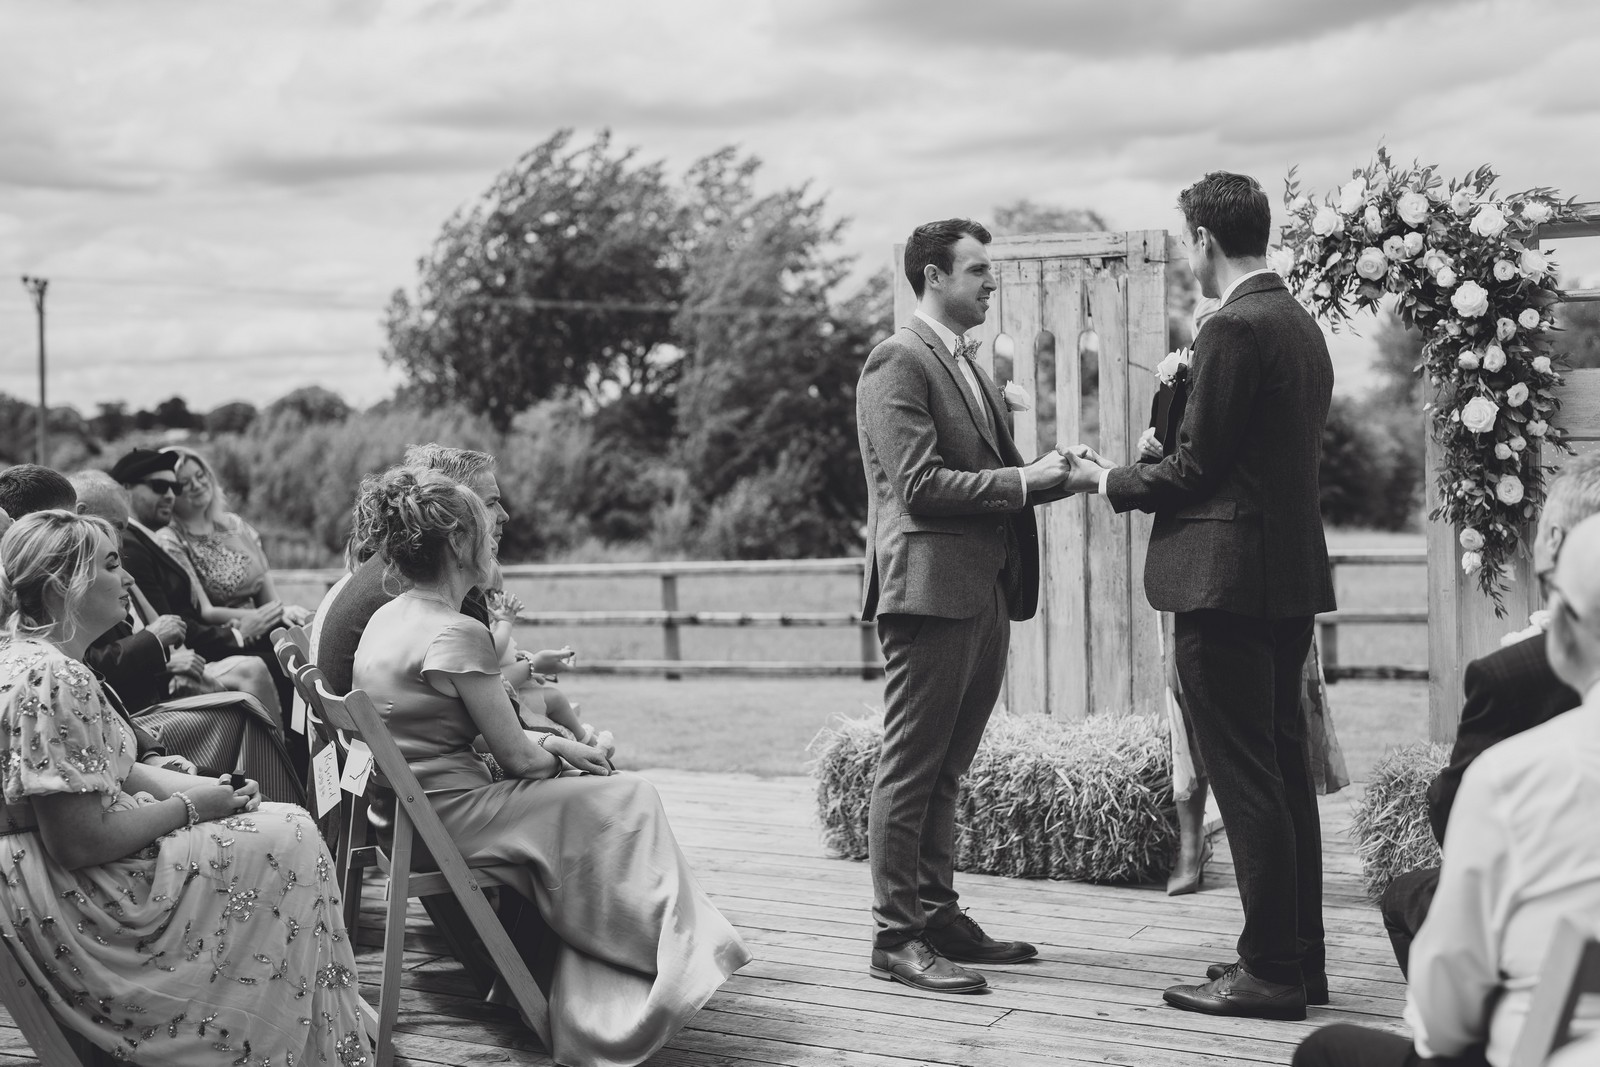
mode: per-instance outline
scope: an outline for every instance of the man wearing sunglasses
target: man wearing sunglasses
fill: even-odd
[[[1537,627],[1534,634],[1468,664],[1464,673],[1464,705],[1449,763],[1428,788],[1429,817],[1436,840],[1443,842],[1454,802],[1468,767],[1489,748],[1577,706],[1581,696],[1556,675],[1547,657],[1547,634]],[[1550,581],[1570,531],[1590,516],[1600,513],[1600,453],[1591,453],[1571,459],[1550,484],[1532,546],[1534,568],[1542,583]],[[1408,973],[1410,946],[1427,915],[1438,884],[1438,866],[1401,874],[1384,893],[1382,915],[1402,971]],[[1535,615],[1542,623],[1547,612]]]

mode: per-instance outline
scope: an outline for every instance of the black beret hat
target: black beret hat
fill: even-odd
[[[152,473],[174,470],[179,458],[176,453],[144,448],[134,448],[116,462],[110,472],[111,476],[123,485],[131,485],[141,481]]]

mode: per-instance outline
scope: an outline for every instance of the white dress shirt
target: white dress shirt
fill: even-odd
[[[967,359],[955,358],[955,362],[976,402],[979,411],[985,412],[987,417],[994,418],[994,414],[990,409],[974,373]],[[925,313],[920,308],[913,312],[915,316],[930,326],[951,355],[955,357],[962,339],[944,325]],[[1028,493],[1026,477],[1022,467],[1015,468],[1021,478],[1024,496]]]
[[[1600,926],[1600,740],[1600,685],[1595,685],[1578,708],[1491,747],[1468,767],[1453,807],[1445,836],[1441,877],[1427,917],[1411,948],[1409,985],[1404,1018],[1411,1028],[1419,1057],[1457,1056],[1474,1044],[1487,1041],[1487,1058],[1492,1067],[1508,1067],[1558,921],[1564,917]],[[1579,1017],[1590,1021],[1585,1031],[1600,1014],[1580,1006]]]
[[[1218,303],[1218,308],[1225,305],[1230,297],[1242,283],[1254,277],[1265,274],[1276,274],[1271,268],[1263,267],[1245,273],[1236,278],[1224,291]],[[1096,491],[1101,495],[1105,494],[1110,469],[1102,469],[1100,474]]]

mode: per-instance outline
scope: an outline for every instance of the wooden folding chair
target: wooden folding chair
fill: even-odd
[[[79,1051],[41,997],[16,956],[16,947],[9,938],[2,938],[5,944],[0,947],[0,1004],[5,1008],[44,1067],[83,1067],[90,1056],[80,1056]],[[109,1062],[110,1056],[106,1055],[104,1062]]]
[[[393,1060],[392,1033],[398,1010],[407,905],[411,898],[451,893],[459,902],[519,1008],[547,1050],[550,1046],[546,999],[485,896],[484,890],[504,884],[483,870],[470,868],[440,821],[369,697],[357,688],[341,699],[307,668],[320,712],[334,728],[366,742],[375,763],[374,775],[396,794],[392,844],[389,850],[376,849],[377,865],[389,875],[388,900],[378,1012],[377,1067],[391,1067]],[[437,873],[412,872],[414,833],[418,835],[439,869]]]
[[[1581,923],[1564,917],[1558,924],[1551,946],[1541,967],[1539,979],[1511,1061],[1511,1067],[1544,1067],[1554,1053],[1570,1040],[1570,1026],[1580,997],[1587,993],[1600,993],[1600,930],[1592,923]]]

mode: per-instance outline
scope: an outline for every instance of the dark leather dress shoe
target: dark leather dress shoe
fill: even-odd
[[[869,972],[873,977],[888,981],[897,981],[920,990],[945,993],[977,993],[987,988],[987,980],[981,975],[959,966],[942,956],[923,938],[916,938],[890,949],[873,948]]]
[[[1038,953],[1034,945],[1019,941],[998,941],[990,936],[963,910],[955,920],[944,927],[926,929],[924,935],[935,950],[948,959],[962,963],[1003,964],[1020,962],[1036,957]]]
[[[1306,978],[1305,985],[1306,1003],[1311,1006],[1324,1006],[1330,1003],[1328,980],[1326,973]],[[1205,975],[1210,981],[1222,976],[1230,964],[1217,963],[1209,966]]]
[[[1298,1021],[1306,1018],[1306,1002],[1304,986],[1266,982],[1253,975],[1240,963],[1227,965],[1221,976],[1202,985],[1169,987],[1163,994],[1165,1002],[1180,1009],[1214,1015]]]

